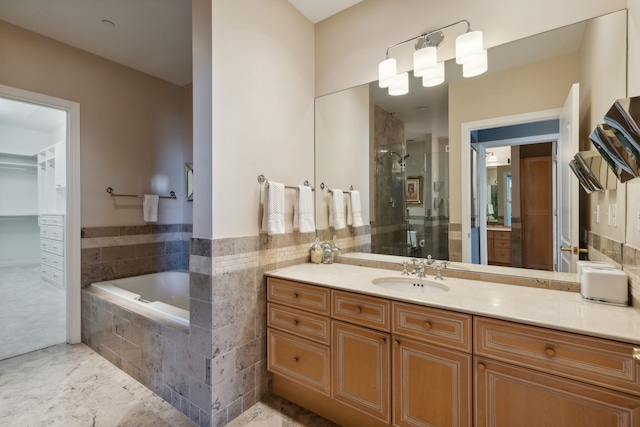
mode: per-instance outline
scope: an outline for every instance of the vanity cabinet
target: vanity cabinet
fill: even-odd
[[[489,265],[512,266],[512,255],[511,230],[487,230],[487,251],[488,261]]]
[[[500,427],[578,426],[617,427],[640,427],[640,364],[633,359],[634,347],[630,344],[435,308],[270,277],[267,281],[268,311],[268,368],[274,375],[274,392],[343,426]]]
[[[550,425],[573,426],[640,426],[640,373],[637,362],[632,358],[633,346],[613,341],[479,317],[474,318],[475,349],[475,372],[476,426],[531,426]]]
[[[472,316],[464,314],[399,302],[393,302],[393,399],[394,403],[393,420],[395,426],[455,426],[466,427],[472,425]]]

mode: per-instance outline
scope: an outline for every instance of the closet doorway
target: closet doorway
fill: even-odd
[[[80,341],[79,234],[79,104],[0,85],[0,360],[64,342],[76,343]]]

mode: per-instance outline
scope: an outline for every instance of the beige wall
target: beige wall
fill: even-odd
[[[0,84],[48,95],[80,103],[81,149],[82,226],[88,227],[144,224],[140,199],[121,198],[114,201],[104,190],[111,185],[117,193],[135,194],[177,192],[178,200],[162,200],[160,206],[159,223],[180,223],[184,221],[183,212],[184,205],[183,150],[184,105],[185,89],[1,21],[0,22]]]
[[[588,138],[596,125],[603,122],[603,117],[615,100],[626,96],[626,80],[627,44],[619,42],[626,39],[626,27],[627,17],[625,13],[618,13],[590,21],[585,29],[580,51],[580,150],[596,150]],[[597,234],[618,242],[625,242],[625,227],[626,187],[618,182],[618,189],[594,193],[588,197],[580,190],[582,196],[587,198],[588,202],[583,204],[582,211],[584,224],[582,226]],[[616,224],[608,224],[607,217],[610,205],[616,206],[617,214]],[[592,213],[599,204],[600,219],[597,224]]]
[[[290,185],[302,184],[305,180],[314,181],[314,26],[285,0],[248,0],[241,2],[214,0],[212,6],[213,65],[212,70],[213,92],[212,173],[212,236],[218,238],[258,234],[261,186],[257,183],[257,176],[262,173],[270,180]],[[287,231],[292,228],[292,213],[295,191],[287,190]]]
[[[330,196],[327,190],[322,191],[319,186],[322,181],[330,188],[337,188],[348,191],[351,185],[360,191],[363,210],[363,224],[369,224],[369,177],[368,168],[358,167],[369,162],[369,117],[370,111],[368,86],[364,85],[337,93],[330,97],[317,98],[316,102],[315,121],[316,145],[315,153],[317,185],[316,198],[317,222],[315,226],[319,229],[329,229],[328,217]]]
[[[627,96],[640,96],[640,0],[628,0],[629,17],[628,40],[628,81]],[[626,183],[626,243],[636,248],[640,248],[640,230],[638,230],[638,223],[640,219],[640,179],[635,179]]]
[[[386,48],[393,44],[430,30],[464,19],[470,20],[473,29],[483,30],[486,48],[494,46],[569,24],[625,8],[628,0],[542,0],[534,2],[520,2],[509,0],[493,0],[488,8],[487,3],[470,0],[462,0],[437,6],[423,0],[366,0],[343,12],[316,24],[316,97],[347,88],[377,80],[377,65],[383,59]],[[405,71],[411,68],[409,53],[398,58],[399,69]],[[453,56],[453,49],[446,47],[453,44],[450,38],[438,51],[449,58]],[[453,35],[465,29],[451,29]],[[449,51],[449,56],[445,55],[445,48]]]
[[[451,223],[461,223],[462,219],[461,202],[462,184],[460,174],[461,166],[460,161],[461,127],[462,123],[545,110],[561,108],[572,85],[579,80],[578,56],[573,54],[521,67],[479,76],[472,79],[459,80],[449,85],[449,135],[450,189]]]

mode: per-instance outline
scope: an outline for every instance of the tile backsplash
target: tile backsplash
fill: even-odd
[[[192,224],[169,224],[167,225],[117,226],[111,227],[83,227],[81,231],[81,277],[82,287],[95,282],[171,270],[189,270],[189,247],[192,230]]]

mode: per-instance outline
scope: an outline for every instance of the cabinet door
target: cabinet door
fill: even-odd
[[[390,421],[390,338],[389,334],[351,325],[337,321],[332,321],[332,398],[373,416],[386,422]]]
[[[501,363],[477,358],[476,363],[475,393],[476,405],[476,427],[483,427],[534,427],[547,426],[580,427],[590,426],[599,427],[640,427],[640,399],[610,390]]]
[[[436,427],[471,426],[471,406],[472,402],[471,391],[471,355],[401,338],[393,338],[393,389],[394,403],[393,420],[395,426],[413,426]]]

